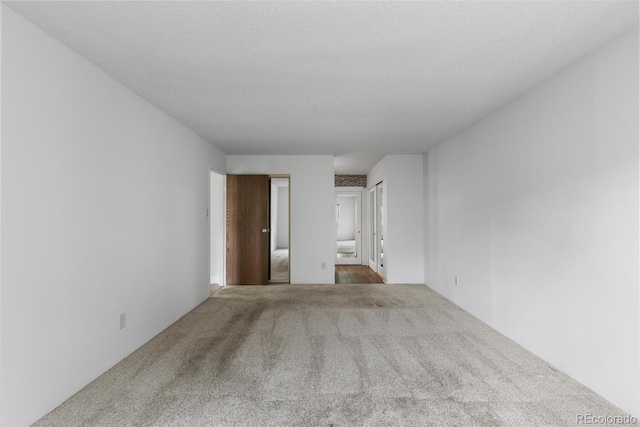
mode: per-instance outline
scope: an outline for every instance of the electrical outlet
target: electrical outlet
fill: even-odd
[[[122,329],[126,327],[126,313],[121,313],[119,317],[119,328]]]
[[[321,262],[321,269],[324,270],[326,269],[326,262]]]

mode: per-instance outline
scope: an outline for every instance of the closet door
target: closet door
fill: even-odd
[[[269,177],[265,175],[227,175],[227,256],[226,271],[227,285],[267,285],[269,278],[269,192],[270,186]]]

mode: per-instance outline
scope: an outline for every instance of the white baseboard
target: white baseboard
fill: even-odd
[[[219,284],[219,276],[210,276],[210,284]]]

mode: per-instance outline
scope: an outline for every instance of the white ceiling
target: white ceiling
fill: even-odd
[[[385,153],[421,153],[461,130],[600,45],[638,24],[638,2],[562,1],[529,2],[517,1],[487,2],[472,1],[446,2],[155,2],[4,2],[10,7],[228,154],[336,154],[336,173],[363,174]]]

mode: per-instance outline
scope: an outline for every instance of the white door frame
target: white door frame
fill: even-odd
[[[380,234],[384,238],[385,234],[384,230],[385,226],[384,213],[379,220],[379,208],[382,204],[383,208],[386,195],[384,191],[384,183],[381,182],[368,188],[368,239],[369,243],[368,252],[368,264],[371,269],[381,275],[384,280],[386,280],[386,260],[382,265]],[[381,200],[378,200],[378,190],[382,190],[382,195]]]
[[[368,231],[368,265],[373,271],[377,272],[377,244],[376,221],[376,214],[377,210],[376,199],[376,184],[368,190]]]
[[[336,254],[335,265],[361,265],[362,261],[362,187],[340,187],[335,189],[335,203],[337,207],[338,196],[350,196],[356,198],[355,205],[355,236],[356,252],[357,256],[352,258],[337,258],[337,241],[336,244]]]
[[[209,227],[209,243],[208,247],[209,281],[218,281],[218,286],[224,286],[226,283],[226,174],[218,171],[211,166],[208,171],[208,176],[209,202],[207,212]],[[218,210],[217,215],[220,221],[216,226],[218,229],[219,240],[217,243],[218,255],[217,259],[218,267],[218,277],[211,277],[211,262],[212,226],[210,217],[214,215],[212,210],[214,202],[211,198],[211,180],[212,174],[220,175],[220,182],[221,188],[219,194],[221,200],[216,201],[218,206]]]
[[[385,228],[386,224],[384,210],[385,204],[384,202],[386,197],[383,184],[382,182],[376,185],[376,230],[377,234],[376,237],[377,253],[376,251],[377,259],[377,273],[386,279],[386,256],[386,250],[384,250],[384,238],[386,237]],[[378,195],[379,192],[383,192],[380,198]]]
[[[273,224],[271,215],[274,212],[272,204],[273,199],[270,194],[269,201],[269,220],[271,229],[270,230],[270,241],[269,256],[270,260],[269,265],[269,283],[290,283],[291,277],[291,229],[290,225],[291,219],[291,178],[290,174],[270,174],[269,177],[270,186],[273,185],[272,181],[274,178],[279,179],[285,179],[288,181],[287,188],[287,198],[288,196],[287,205],[287,235],[288,239],[287,246],[289,262],[288,263],[287,279],[272,279],[271,276],[272,271],[271,258],[273,252],[272,247],[272,234],[277,231],[277,226],[275,232],[272,226]],[[278,205],[275,209],[276,214],[280,214]]]

